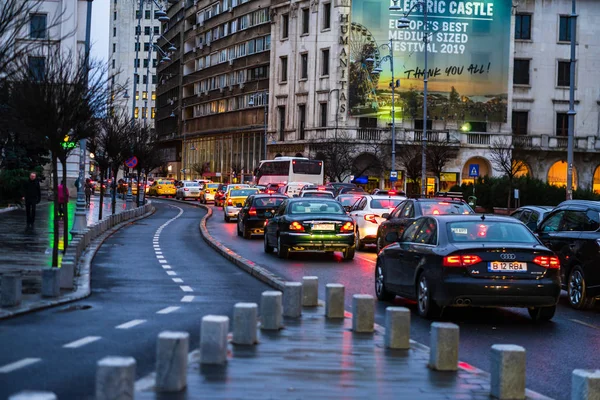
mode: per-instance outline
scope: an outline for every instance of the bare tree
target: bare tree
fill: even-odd
[[[403,145],[397,155],[397,157],[402,167],[406,172],[406,179],[412,183],[410,192],[412,192],[411,194],[419,193],[420,189],[416,184],[421,180],[421,168],[422,162],[421,145]]]
[[[138,189],[136,196],[136,203],[139,204],[140,198],[140,180],[143,173],[144,175],[144,182],[141,186],[141,190],[145,190],[147,179],[147,175],[153,170],[161,166],[163,163],[161,156],[161,152],[157,142],[158,138],[154,130],[141,124],[137,123],[134,127],[132,139],[132,143],[133,155],[137,156],[138,162],[136,168]]]
[[[210,172],[210,166],[209,162],[203,162],[199,163],[196,163],[192,165],[192,171],[199,175],[202,178],[205,173]]]
[[[510,207],[514,178],[527,171],[527,165],[523,158],[522,148],[519,141],[512,141],[506,138],[497,138],[490,148],[490,158],[494,169],[502,173],[507,177],[509,185],[507,200],[507,208],[511,208]]]
[[[427,166],[438,180],[439,184],[438,190],[441,190],[441,180],[442,174],[448,162],[456,157],[458,151],[456,147],[451,145],[451,143],[447,140],[439,142],[435,141],[429,141],[426,149],[427,159]]]

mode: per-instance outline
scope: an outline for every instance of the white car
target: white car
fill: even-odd
[[[280,188],[279,187],[279,192],[293,199],[294,195],[300,195],[302,189],[306,186],[312,186],[313,184],[314,183],[304,182],[291,182],[286,185]]]
[[[302,190],[299,196],[300,197],[322,198],[334,199],[334,195],[332,192],[323,190]]]
[[[354,219],[356,228],[356,239],[355,241],[357,250],[364,250],[366,244],[375,244],[377,239],[377,233],[379,225],[386,219],[381,217],[385,213],[390,213],[401,202],[407,198],[403,196],[375,195],[366,195],[355,203],[349,211],[349,215]]]
[[[178,187],[176,191],[175,198],[185,200],[188,198],[199,198],[200,194],[200,184],[194,181],[183,181],[182,186]]]

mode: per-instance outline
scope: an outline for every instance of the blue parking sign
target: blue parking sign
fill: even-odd
[[[477,164],[470,164],[469,167],[469,177],[475,178],[479,177],[479,165]]]

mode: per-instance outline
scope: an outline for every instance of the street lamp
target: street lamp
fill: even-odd
[[[426,167],[427,128],[427,109],[428,87],[428,56],[429,30],[427,23],[427,15],[428,17],[427,5],[425,1],[420,0],[415,2],[409,10],[404,13],[404,17],[400,18],[397,22],[397,28],[404,29],[409,28],[410,24],[408,17],[415,9],[417,6],[421,6],[423,13],[423,21],[424,29],[423,40],[425,45],[424,48],[424,73],[423,77],[424,87],[423,96],[424,94],[423,107],[423,120],[422,143],[422,155],[421,178],[421,196],[426,197],[427,180]],[[395,0],[394,4],[395,6],[398,0]]]
[[[264,158],[267,159],[267,139],[268,105],[268,100],[269,92],[261,92],[263,93],[253,95],[249,98],[248,103],[249,106],[254,106],[255,100],[254,102],[255,97],[261,98],[264,106],[264,137],[263,150]]]
[[[399,86],[399,81],[395,81],[394,74],[393,42],[391,38],[388,43],[381,45],[378,49],[388,48],[389,54],[381,58],[378,63],[371,71],[372,74],[377,75],[383,72],[381,65],[386,61],[390,61],[391,79],[390,85],[392,93],[392,138],[391,165],[390,180],[394,189],[397,178],[396,163],[396,142],[395,119],[395,88]],[[377,60],[372,56],[371,56],[365,59],[365,62],[369,63],[373,63]]]

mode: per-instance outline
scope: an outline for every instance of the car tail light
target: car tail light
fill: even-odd
[[[376,219],[377,215],[371,214],[368,214],[364,215],[364,220],[368,221],[369,222],[377,224],[377,220]]]
[[[186,192],[190,190],[188,188],[184,188],[184,192],[185,190]]]
[[[256,208],[255,207],[251,207],[248,212],[249,215],[252,216],[256,216],[257,214]]]
[[[354,230],[354,224],[351,222],[347,222],[340,228],[340,232],[353,232]]]
[[[290,224],[289,229],[293,231],[305,231],[305,229],[303,225],[296,221],[295,221]]]
[[[559,269],[560,267],[560,263],[558,257],[552,256],[536,256],[533,261],[534,263],[539,265],[545,268],[552,269]]]
[[[232,206],[233,204],[232,199],[228,199],[228,203],[227,201],[228,206]]]
[[[163,187],[161,186],[156,187],[159,189],[160,189]]]
[[[397,193],[397,191],[393,190],[388,191],[388,194],[391,195],[396,195]]]
[[[452,256],[447,256],[443,258],[443,267],[464,267],[473,265],[478,263],[482,261],[480,257],[476,255],[450,255]]]

